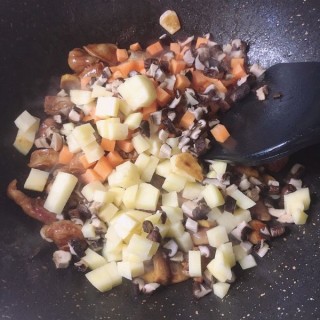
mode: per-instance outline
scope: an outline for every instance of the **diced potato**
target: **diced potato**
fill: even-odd
[[[126,79],[126,81],[118,87],[118,91],[124,99],[130,105],[133,110],[136,110],[142,107],[147,107],[151,105],[155,101],[156,97],[156,91],[154,86],[151,80],[147,77],[143,75],[137,75],[130,78]]]
[[[139,183],[140,179],[140,177],[138,169],[132,162],[128,161],[122,164],[117,166],[115,171],[112,172],[108,177],[108,182],[110,186],[112,186],[126,188]]]
[[[118,118],[111,118],[117,120],[115,121],[109,121],[112,119],[103,120],[100,120],[96,122],[97,128],[98,131],[101,136],[102,137],[111,140],[123,140],[127,139],[128,133],[128,125],[123,123],[119,123]]]
[[[246,256],[242,259],[238,261],[240,265],[243,270],[251,268],[256,266],[257,264],[254,258],[251,254],[250,254]]]
[[[33,117],[29,112],[25,110],[14,120],[14,122],[18,129],[19,129],[23,132],[25,132],[32,128],[36,123],[37,122],[37,118]]]
[[[159,22],[162,27],[168,32],[171,34],[173,34],[177,32],[181,27],[179,19],[176,12],[172,10],[166,10],[160,17]]]
[[[296,210],[298,211],[293,211],[292,214],[293,222],[298,225],[300,225],[305,224],[308,217],[308,215],[303,211]]]
[[[236,200],[236,204],[242,209],[248,209],[256,205],[256,203],[243,193],[238,189],[235,190],[228,194]]]
[[[162,205],[165,206],[178,207],[179,205],[177,192],[173,191],[174,192],[164,193],[162,195]]]
[[[92,88],[91,98],[105,97],[109,97],[113,96],[113,93],[109,91],[106,90],[106,88],[98,85],[94,85]]]
[[[182,250],[184,252],[188,252],[190,249],[191,251],[194,245],[191,236],[189,232],[184,232],[180,237],[176,237],[175,239],[181,251]]]
[[[100,118],[115,117],[119,116],[118,115],[120,103],[120,99],[115,97],[105,96],[103,97],[98,97],[97,102],[96,108],[95,115]]]
[[[239,261],[243,259],[244,257],[248,255],[246,251],[245,251],[241,245],[235,245],[234,247],[233,245],[233,250],[235,257],[236,261]]]
[[[86,200],[90,202],[93,201],[95,191],[101,191],[106,192],[107,190],[105,186],[99,181],[94,181],[87,184],[82,188],[81,193],[86,199]]]
[[[113,202],[114,198],[114,194],[105,190],[95,190],[93,194],[93,201],[102,203],[104,204]]]
[[[106,264],[107,262],[103,257],[91,249],[89,247],[85,252],[85,256],[81,258],[88,266],[91,269],[95,269],[101,267],[101,266]]]
[[[248,222],[252,220],[250,211],[248,210],[246,210],[239,208],[234,211],[233,215],[237,224],[237,225],[243,221]]]
[[[91,282],[90,283],[100,291],[103,292],[107,291],[118,285],[122,284],[122,278],[118,271],[117,267],[116,262],[110,262],[86,274],[87,279]]]
[[[221,226],[217,226],[213,228],[208,230],[207,231],[207,235],[209,243],[209,245],[216,248],[220,246],[220,245],[229,241],[228,235],[225,227]]]
[[[123,197],[122,201],[126,208],[131,209],[135,208],[136,199],[139,185],[137,184],[132,186],[131,186],[126,189],[123,195]]]
[[[213,285],[213,293],[217,296],[222,299],[226,296],[230,287],[230,284],[228,283],[218,282],[214,284]]]
[[[95,228],[91,223],[87,222],[82,226],[81,231],[82,233],[85,238],[95,238],[96,236],[96,232]]]
[[[214,161],[210,166],[211,169],[215,171],[218,175],[219,177],[223,177],[221,176],[226,172],[227,166],[227,162],[221,161]]]
[[[146,182],[150,182],[156,170],[157,166],[159,162],[159,160],[157,157],[153,156],[151,156],[147,165],[141,172],[141,179]]]
[[[198,251],[192,250],[188,252],[188,257],[189,275],[191,277],[200,277],[202,276],[201,259],[201,255],[200,251]]]
[[[87,123],[79,126],[75,127],[72,133],[77,142],[80,146],[82,148],[86,146],[95,141],[96,141],[94,134],[95,131],[91,124]]]
[[[92,97],[92,92],[87,90],[83,90],[73,89],[74,90],[70,90],[70,101],[77,105],[82,105],[87,104],[93,101],[94,99],[94,97]]]
[[[161,209],[166,213],[167,217],[167,218],[172,224],[176,222],[182,221],[184,217],[183,214],[183,212],[181,208],[177,206],[173,207],[174,206],[161,206]]]
[[[77,153],[81,151],[81,147],[74,135],[72,133],[66,136],[66,141],[70,152],[75,153]]]
[[[218,224],[225,227],[228,234],[229,233],[237,226],[237,221],[232,213],[226,212],[227,211],[223,212],[221,216],[216,219],[218,220],[216,220]]]
[[[108,273],[108,268],[104,265],[100,267],[87,273],[86,272],[86,277],[91,284],[97,289],[101,292],[105,292],[112,289],[113,282],[112,279]]]
[[[223,205],[225,202],[223,197],[220,191],[216,186],[212,185],[206,185],[203,191],[202,190],[202,194],[208,206],[211,208],[217,207]]]
[[[156,172],[156,174],[162,177],[166,178],[169,174],[171,171],[171,165],[170,160],[165,160],[161,162],[157,165]]]
[[[44,208],[52,212],[57,214],[61,214],[63,209],[67,202],[70,196],[78,181],[78,180],[74,175],[67,173],[63,172],[59,172],[56,177],[52,185],[48,195],[44,204]]]
[[[162,238],[164,238],[168,236],[169,228],[169,224],[164,224],[160,223],[158,224],[154,224],[154,226],[157,226],[159,230],[159,232]]]
[[[101,146],[96,142],[98,141],[94,141],[82,148],[88,162],[91,163],[92,163],[98,160],[104,155],[104,151]]]
[[[224,263],[232,268],[236,263],[235,255],[234,254],[232,244],[233,243],[230,242],[222,244],[217,248],[216,252],[215,257],[217,260],[223,259]]]
[[[139,127],[143,117],[143,114],[140,112],[135,112],[137,113],[132,113],[128,115],[124,122],[124,123],[128,125],[128,127],[130,130],[134,130],[138,128]]]
[[[117,251],[110,251],[103,253],[104,256],[108,262],[117,262],[122,260],[122,251],[121,249]]]
[[[113,203],[108,203],[110,204],[107,204],[100,209],[97,214],[100,219],[105,222],[109,224],[109,223],[112,219],[116,215],[119,210]]]
[[[120,106],[120,110],[123,115],[127,116],[134,111],[133,110],[131,107],[125,100],[121,99]]]
[[[208,221],[216,221],[221,217],[222,213],[219,208],[212,208],[212,209],[209,213],[208,211],[207,217],[208,215]]]
[[[231,268],[227,265],[216,259],[212,259],[210,263],[206,266],[209,271],[217,280],[221,282],[225,282],[232,279],[232,273]]]
[[[118,216],[116,221],[113,225],[114,231],[118,234],[121,239],[125,241],[129,239],[135,231],[139,225],[139,224],[136,220],[129,216],[125,214],[122,214]]]
[[[128,244],[127,251],[137,256],[142,260],[140,261],[144,261],[150,258],[150,256],[153,252],[154,255],[156,249],[154,248],[158,248],[159,244],[141,236],[136,234],[134,234],[131,238]]]
[[[148,218],[151,214],[147,212],[138,210],[128,210],[124,212],[129,216],[133,218],[137,221],[141,223]]]
[[[181,176],[174,173],[169,173],[166,178],[162,186],[162,188],[168,192],[170,192],[174,191],[178,192],[182,191],[185,186],[187,180],[186,178]]]
[[[140,153],[135,162],[135,164],[137,167],[140,174],[142,174],[142,173],[148,165],[150,161],[151,157],[150,156],[145,154],[146,153]]]
[[[147,150],[150,154],[154,156],[159,157],[160,147],[161,149],[162,143],[158,137],[154,136],[149,139],[149,144],[150,146],[148,150]]]
[[[185,186],[183,190],[182,197],[189,200],[193,200],[197,199],[200,195],[204,188],[200,183],[195,182],[191,182],[187,181]]]
[[[168,237],[171,237],[176,239],[180,239],[184,233],[185,231],[184,225],[183,225],[181,221],[177,221],[179,222],[172,223],[169,227],[167,234]]]
[[[147,220],[151,222],[152,222],[153,225],[155,225],[159,223],[161,217],[161,213],[162,212],[158,211],[156,213],[149,215],[151,216],[146,217],[145,221],[146,220]]]
[[[114,197],[113,203],[116,205],[114,206],[120,207],[120,206],[122,202],[123,195],[125,191],[125,189],[121,187],[110,187],[108,190],[109,192],[113,194],[113,199]]]
[[[144,274],[144,266],[143,262],[123,261],[121,261],[117,263],[118,271],[121,276],[130,280],[143,274]]]
[[[160,191],[152,185],[147,183],[141,183],[139,186],[138,192],[136,200],[136,207],[137,209],[146,210],[152,210],[152,211],[156,210],[158,202],[160,195]]]
[[[37,191],[41,192],[43,191],[48,179],[49,175],[49,173],[48,172],[32,168],[31,169],[27,179],[26,180],[24,186],[25,189]]]
[[[294,223],[299,224],[303,224],[305,223],[308,216],[305,214],[304,210],[308,209],[310,205],[310,195],[309,188],[302,188],[294,192],[284,195],[284,203],[285,211],[293,216]]]
[[[144,152],[149,149],[150,145],[149,140],[141,135],[142,134],[136,134],[132,139],[132,143],[134,147],[138,154],[140,154]]]
[[[75,124],[71,122],[68,122],[63,124],[61,129],[60,130],[61,133],[66,136],[70,135],[73,131],[75,127]]]

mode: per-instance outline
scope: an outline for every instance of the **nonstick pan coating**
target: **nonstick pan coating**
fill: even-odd
[[[16,177],[24,181],[27,174],[26,158],[17,153],[12,146],[16,130],[12,122],[22,110],[27,109],[36,114],[40,114],[44,96],[53,90],[61,74],[68,72],[67,55],[72,48],[95,42],[117,42],[123,46],[139,40],[144,46],[165,32],[158,24],[159,15],[167,9],[176,10],[182,22],[182,31],[174,36],[182,40],[186,35],[211,33],[217,42],[225,42],[237,37],[249,41],[251,61],[258,61],[266,67],[278,62],[305,61],[320,61],[320,5],[318,0],[281,1],[277,0],[220,1],[216,0],[193,1],[185,0],[174,1],[140,0],[131,1],[73,0],[69,1],[1,0],[0,41],[1,46],[0,65],[0,101],[2,114],[0,118],[0,166],[1,174],[0,215],[0,313],[3,319],[44,319],[48,320],[97,319],[302,319],[320,319],[319,301],[320,229],[319,217],[320,201],[318,194],[320,187],[320,158],[319,145],[305,150],[294,156],[291,162],[300,161],[308,166],[306,181],[310,184],[313,199],[307,224],[299,227],[292,226],[290,234],[272,244],[272,248],[265,258],[258,261],[258,267],[239,274],[239,279],[232,285],[229,295],[222,301],[213,294],[198,301],[192,298],[190,281],[164,289],[151,296],[135,300],[128,282],[109,293],[101,294],[87,282],[84,276],[69,269],[56,271],[51,259],[54,248],[39,237],[40,224],[25,216],[4,194],[9,181]]]

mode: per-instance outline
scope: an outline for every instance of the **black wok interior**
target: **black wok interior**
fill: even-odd
[[[223,301],[212,295],[197,301],[192,297],[191,283],[187,282],[161,290],[152,296],[134,299],[129,281],[105,294],[100,293],[88,283],[84,276],[71,268],[56,271],[51,259],[54,247],[42,240],[39,234],[40,224],[26,216],[4,194],[9,181],[16,177],[23,182],[28,171],[26,158],[18,153],[12,146],[16,130],[13,121],[25,108],[40,116],[44,96],[50,92],[56,92],[60,74],[68,72],[67,55],[69,50],[89,43],[106,42],[116,42],[122,47],[138,40],[144,46],[164,33],[158,22],[159,16],[167,9],[176,10],[182,22],[182,30],[175,35],[175,39],[183,39],[188,35],[210,33],[217,42],[225,42],[235,38],[242,38],[250,43],[250,59],[267,67],[277,62],[310,61],[320,61],[320,4],[318,0],[271,0],[267,1],[255,0],[242,1],[220,0],[191,1],[187,0],[170,1],[166,0],[93,0],[89,1],[75,0],[38,1],[34,0],[0,0],[0,38],[1,51],[0,60],[0,101],[2,114],[0,118],[0,215],[0,313],[3,319],[44,319],[48,320],[95,319],[283,319],[319,319],[320,277],[319,273],[320,257],[320,223],[319,219],[320,201],[318,193],[320,189],[320,158],[319,145],[301,151],[290,159],[292,163],[299,161],[307,166],[306,182],[310,185],[313,201],[309,212],[310,216],[306,225],[289,227],[291,231],[285,238],[273,242],[271,250],[264,259],[258,259],[258,267],[244,272],[238,272],[239,278],[232,286],[229,294]]]

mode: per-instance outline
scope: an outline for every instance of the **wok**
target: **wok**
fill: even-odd
[[[210,32],[219,43],[238,37],[250,42],[250,58],[267,67],[277,62],[308,61],[320,61],[319,30],[320,22],[320,6],[318,0],[280,1],[276,0],[262,1],[258,0],[238,1],[207,0],[199,1],[137,0],[133,1],[73,0],[68,1],[2,0],[0,4],[1,19],[0,92],[1,107],[0,128],[1,153],[0,160],[1,176],[0,271],[0,313],[3,319],[56,319],[289,319],[319,319],[320,277],[319,271],[320,259],[320,224],[319,220],[320,200],[318,194],[320,187],[320,157],[319,146],[304,150],[292,157],[291,162],[299,161],[307,166],[306,182],[310,185],[313,200],[307,224],[299,227],[293,226],[286,238],[275,241],[266,257],[258,261],[258,267],[239,274],[237,282],[232,285],[229,295],[222,301],[212,294],[198,301],[192,298],[190,281],[164,289],[149,297],[134,299],[129,282],[103,295],[90,285],[82,274],[74,272],[72,268],[56,271],[51,259],[54,248],[41,239],[39,234],[40,224],[28,217],[11,201],[6,198],[5,191],[8,182],[16,176],[23,182],[27,174],[26,158],[16,152],[12,146],[16,130],[12,122],[25,107],[35,114],[40,114],[44,96],[53,90],[60,74],[68,72],[67,55],[72,48],[95,42],[118,42],[122,47],[139,40],[144,46],[165,32],[158,24],[159,15],[167,9],[176,10],[182,22],[182,31],[175,35],[181,39],[188,35]]]

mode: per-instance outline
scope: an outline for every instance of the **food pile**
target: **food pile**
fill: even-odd
[[[234,267],[238,262],[242,269],[252,268],[269,250],[271,240],[285,233],[287,223],[305,224],[310,200],[309,190],[302,182],[303,166],[297,164],[292,167],[284,180],[279,181],[273,176],[287,164],[285,160],[262,167],[248,167],[204,158],[206,151],[217,143],[224,143],[230,136],[228,130],[219,120],[219,114],[229,111],[233,104],[257,88],[257,80],[265,71],[256,64],[248,65],[246,43],[238,39],[222,46],[206,37],[190,37],[182,42],[163,37],[143,50],[139,43],[132,44],[128,50],[112,44],[91,44],[69,52],[68,63],[73,72],[61,77],[60,90],[56,96],[46,96],[44,103],[45,118],[41,120],[25,111],[14,121],[19,130],[14,144],[15,148],[25,155],[32,149],[29,165],[31,169],[23,189],[39,192],[39,197],[33,198],[18,189],[16,179],[8,187],[8,194],[27,214],[43,223],[41,234],[44,239],[54,243],[58,249],[52,256],[57,268],[73,267],[85,273],[88,280],[99,290],[105,292],[120,284],[123,278],[132,280],[136,292],[150,293],[160,287],[192,279],[194,296],[200,298],[212,292],[222,299],[227,293],[231,283],[235,281]]]

